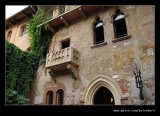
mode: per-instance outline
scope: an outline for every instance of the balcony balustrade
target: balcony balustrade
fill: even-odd
[[[69,48],[62,49],[62,50],[47,54],[46,64],[46,68],[49,68],[57,70],[62,70],[68,67],[66,65],[69,63],[74,64],[72,65],[78,66],[79,64],[79,52],[75,49],[72,47],[67,47]]]

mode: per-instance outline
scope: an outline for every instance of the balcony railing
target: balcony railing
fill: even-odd
[[[46,68],[57,70],[60,70],[67,69],[67,64],[70,63],[76,66],[80,65],[79,64],[79,55],[80,55],[79,51],[78,51],[72,47],[67,47],[69,48],[62,49],[62,50],[47,54],[46,64]]]
[[[79,6],[77,5],[67,5],[63,6],[56,6],[58,7],[53,10],[52,8],[53,12],[53,14],[52,18],[55,18],[62,14],[67,12]]]

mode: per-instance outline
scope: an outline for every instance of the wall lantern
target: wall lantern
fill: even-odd
[[[135,72],[133,69],[134,76],[135,74],[135,78],[136,82],[135,80],[136,83],[136,87],[140,89],[140,93],[139,96],[141,100],[144,100],[144,97],[142,91],[143,91],[142,87],[143,89],[143,84],[141,78],[141,74],[140,69],[139,71],[136,64],[135,63],[136,68]]]
[[[113,98],[111,96],[110,102],[113,102]]]

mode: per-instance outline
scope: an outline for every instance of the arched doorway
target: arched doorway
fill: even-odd
[[[109,77],[103,76],[99,76],[95,78],[91,80],[91,81],[87,87],[86,88],[84,92],[84,96],[83,97],[85,105],[94,105],[95,103],[94,104],[94,99],[101,99],[99,98],[95,98],[96,96],[100,96],[101,91],[107,89],[108,92],[105,93],[112,93],[109,95],[110,97],[113,96],[114,104],[117,105],[121,105],[121,99],[123,99],[123,95],[121,90],[117,82],[113,79]],[[102,88],[104,87],[105,89]],[[95,102],[98,103],[100,102]]]
[[[99,88],[97,92],[96,92],[94,96],[93,103],[94,105],[101,104],[110,104],[114,105],[115,103],[114,104],[114,99],[113,95],[109,89],[103,86]]]

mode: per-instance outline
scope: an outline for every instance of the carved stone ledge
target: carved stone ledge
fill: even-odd
[[[127,36],[122,37],[112,40],[113,43],[124,40],[132,38],[131,37],[131,35],[127,35]]]
[[[104,43],[100,43],[92,46],[91,48],[96,48],[102,46],[107,45],[107,42],[102,42]]]
[[[78,67],[74,65],[70,64],[69,65],[68,63],[67,68],[72,76],[73,79],[78,79],[79,75],[78,74]]]
[[[55,76],[56,76],[54,71],[52,69],[48,69],[48,72],[52,78],[55,83],[56,83]]]

